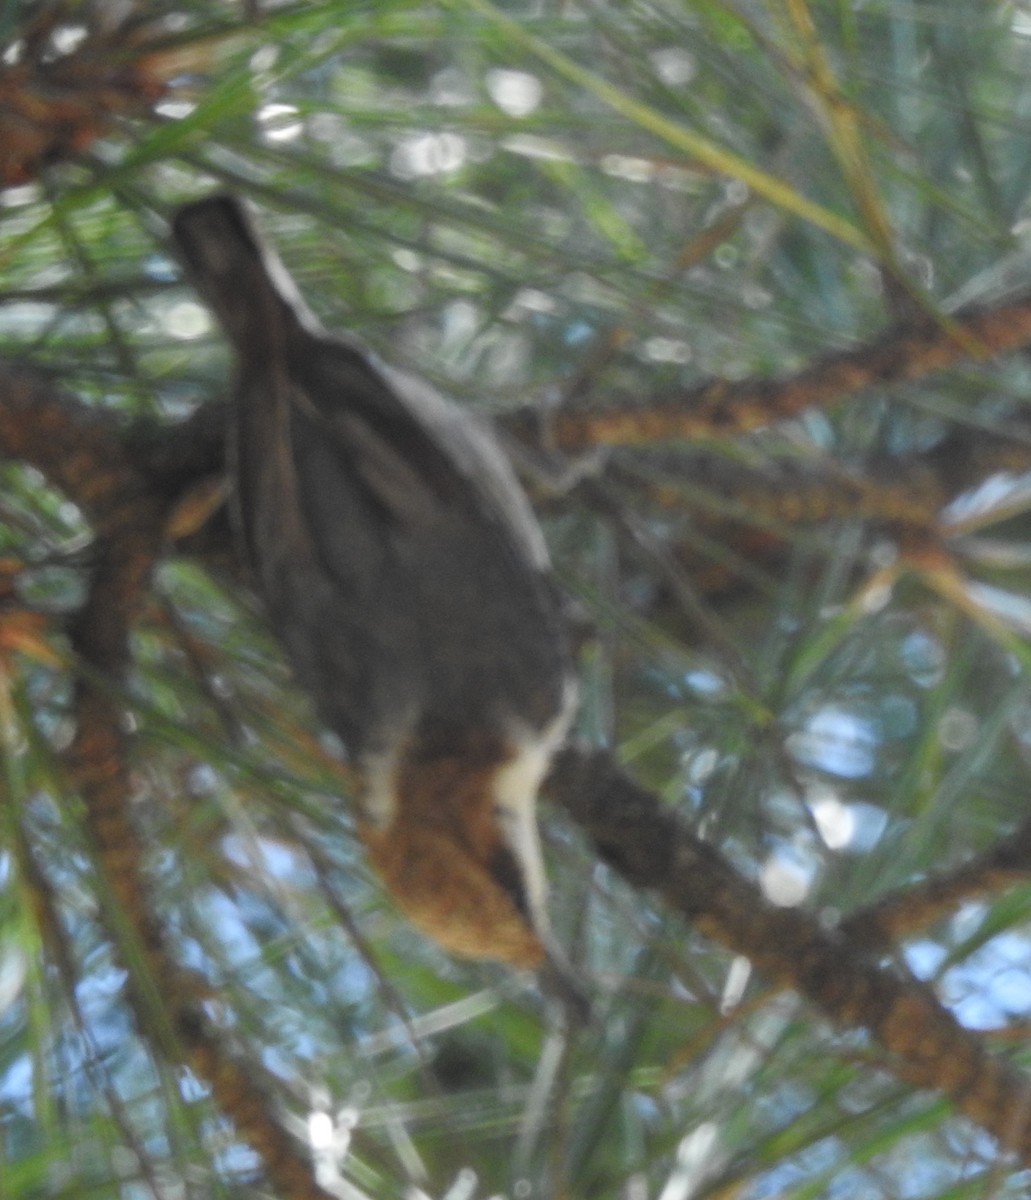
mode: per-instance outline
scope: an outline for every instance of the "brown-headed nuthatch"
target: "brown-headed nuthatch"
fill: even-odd
[[[445,947],[462,956],[494,958],[541,971],[543,980],[573,998],[577,989],[550,935],[545,908],[545,881],[535,815],[537,789],[570,723],[575,689],[542,535],[508,463],[487,429],[422,382],[378,363],[356,343],[327,333],[303,301],[277,256],[262,242],[241,202],[220,194],[180,209],[173,232],[193,275],[235,349],[238,371],[230,444],[237,521],[274,627],[322,718],[342,738],[362,782],[360,831],[374,865],[403,912]]]

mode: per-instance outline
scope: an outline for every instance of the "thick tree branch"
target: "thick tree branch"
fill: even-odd
[[[987,1129],[1031,1166],[1031,1081],[986,1051],[979,1037],[963,1028],[926,987],[897,968],[886,965],[839,932],[824,929],[813,914],[799,908],[775,908],[713,848],[693,835],[659,799],[626,776],[605,753],[571,749],[562,755],[548,782],[549,792],[589,834],[600,856],[634,886],[655,892],[703,932],[751,960],[770,982],[795,989],[840,1026],[865,1028],[896,1063],[896,1069],[916,1085],[936,1089],[950,1098],[958,1110]]]

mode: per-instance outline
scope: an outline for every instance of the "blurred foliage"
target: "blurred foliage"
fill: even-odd
[[[0,4],[5,66],[23,64],[30,25],[42,61],[58,61],[93,36],[148,60],[146,105],[103,115],[35,181],[0,192],[0,354],[41,364],[79,397],[130,416],[175,420],[227,390],[227,352],[170,253],[165,222],[178,203],[221,187],[248,195],[319,315],[482,411],[644,404],[707,376],[786,375],[819,354],[860,344],[903,316],[1006,294],[1027,276],[1031,180],[1031,6],[994,0],[586,0],[306,3],[17,4]],[[555,924],[599,994],[597,1025],[570,1035],[518,978],[446,958],[392,913],[355,850],[342,780],[249,597],[191,562],[168,559],[137,637],[131,693],[139,803],[156,903],[183,959],[217,984],[225,1024],[355,1197],[678,1199],[693,1197],[1019,1197],[1028,1187],[983,1134],[885,1072],[863,1037],[836,1031],[600,868],[572,829],[548,815]],[[611,452],[589,488],[540,495],[557,570],[583,618],[581,734],[608,745],[778,900],[844,913],[994,843],[1026,814],[1031,725],[1027,481],[997,475],[957,510],[956,577],[951,591],[914,568],[871,590],[876,573],[904,561],[892,532],[857,513],[806,523],[741,512],[686,472],[680,446]],[[0,595],[44,620],[0,641],[0,1197],[247,1196],[256,1161],[206,1103],[205,1087],[168,1066],[135,1036],[119,959],[98,914],[98,881],[57,756],[68,739],[70,680],[59,626],[82,598],[90,538],[80,513],[31,470],[9,464],[0,488]],[[1031,370],[1020,354],[852,399],[778,429],[694,448],[718,460],[885,470],[959,429],[1027,442]],[[1026,1063],[1021,1034],[1031,1013],[1031,888],[966,903],[903,947],[908,963],[968,1022]],[[728,571],[735,584],[717,594],[700,583],[702,566]],[[748,539],[775,535],[780,552],[767,558]]]

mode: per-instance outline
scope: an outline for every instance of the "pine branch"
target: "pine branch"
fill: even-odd
[[[870,388],[915,381],[968,357],[990,358],[1018,349],[1031,339],[1031,296],[1026,295],[993,308],[972,306],[937,324],[928,320],[896,326],[871,343],[819,359],[803,371],[781,379],[709,380],[677,395],[662,397],[649,405],[597,411],[566,411],[554,417],[550,431],[556,445],[567,451],[580,451],[602,445],[626,445],[731,435],[770,425],[810,408],[818,408]]]
[[[980,1037],[962,1027],[925,986],[898,967],[886,965],[838,931],[828,931],[805,909],[774,907],[713,848],[690,832],[655,796],[625,775],[606,753],[570,749],[560,758],[548,781],[549,792],[590,836],[601,858],[634,886],[657,893],[702,932],[749,959],[769,981],[798,991],[841,1027],[865,1028],[887,1054],[886,1065],[917,1086],[933,1088],[950,1098],[958,1110],[990,1132],[1027,1165],[1031,1165],[1031,1080],[987,1052]]]
[[[179,966],[154,915],[143,867],[144,854],[131,814],[132,793],[122,709],[116,694],[130,663],[129,632],[147,594],[152,569],[163,546],[168,509],[126,453],[112,417],[87,408],[29,372],[17,371],[0,376],[0,447],[37,467],[66,491],[91,517],[96,535],[89,592],[72,628],[72,647],[82,666],[74,703],[76,731],[67,757],[86,807],[86,822],[110,901],[106,915],[110,928],[125,933],[146,967],[130,976],[129,997],[142,1032],[168,1059],[185,1062],[208,1083],[222,1111],[232,1118],[241,1137],[260,1155],[270,1181],[288,1200],[328,1200],[329,1194],[315,1182],[311,1163],[275,1117],[275,1103],[253,1069],[228,1049],[225,1038],[209,1025],[203,1005],[213,997],[202,977]]]
[[[1027,820],[988,850],[949,870],[935,873],[915,884],[891,893],[851,914],[842,922],[841,929],[846,936],[861,945],[877,948],[924,928],[955,911],[962,902],[978,896],[995,894],[1016,883],[1031,880],[1031,820]]]

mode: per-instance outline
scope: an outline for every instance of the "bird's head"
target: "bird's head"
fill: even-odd
[[[497,960],[539,973],[542,984],[582,1017],[587,1006],[566,961],[552,939],[546,912],[546,885],[535,815],[536,795],[552,754],[554,737],[515,741],[486,740],[457,754],[429,756],[413,748],[368,773],[361,834],[374,867],[404,915],[451,953],[468,958]]]
[[[402,756],[394,768],[389,811],[384,814],[382,804],[366,804],[371,816],[359,827],[373,865],[404,914],[448,950],[464,957],[498,959],[526,969],[539,966],[544,950],[531,921],[526,889],[526,872],[506,840],[504,824],[496,810],[495,789],[499,763],[467,755],[429,759]]]

